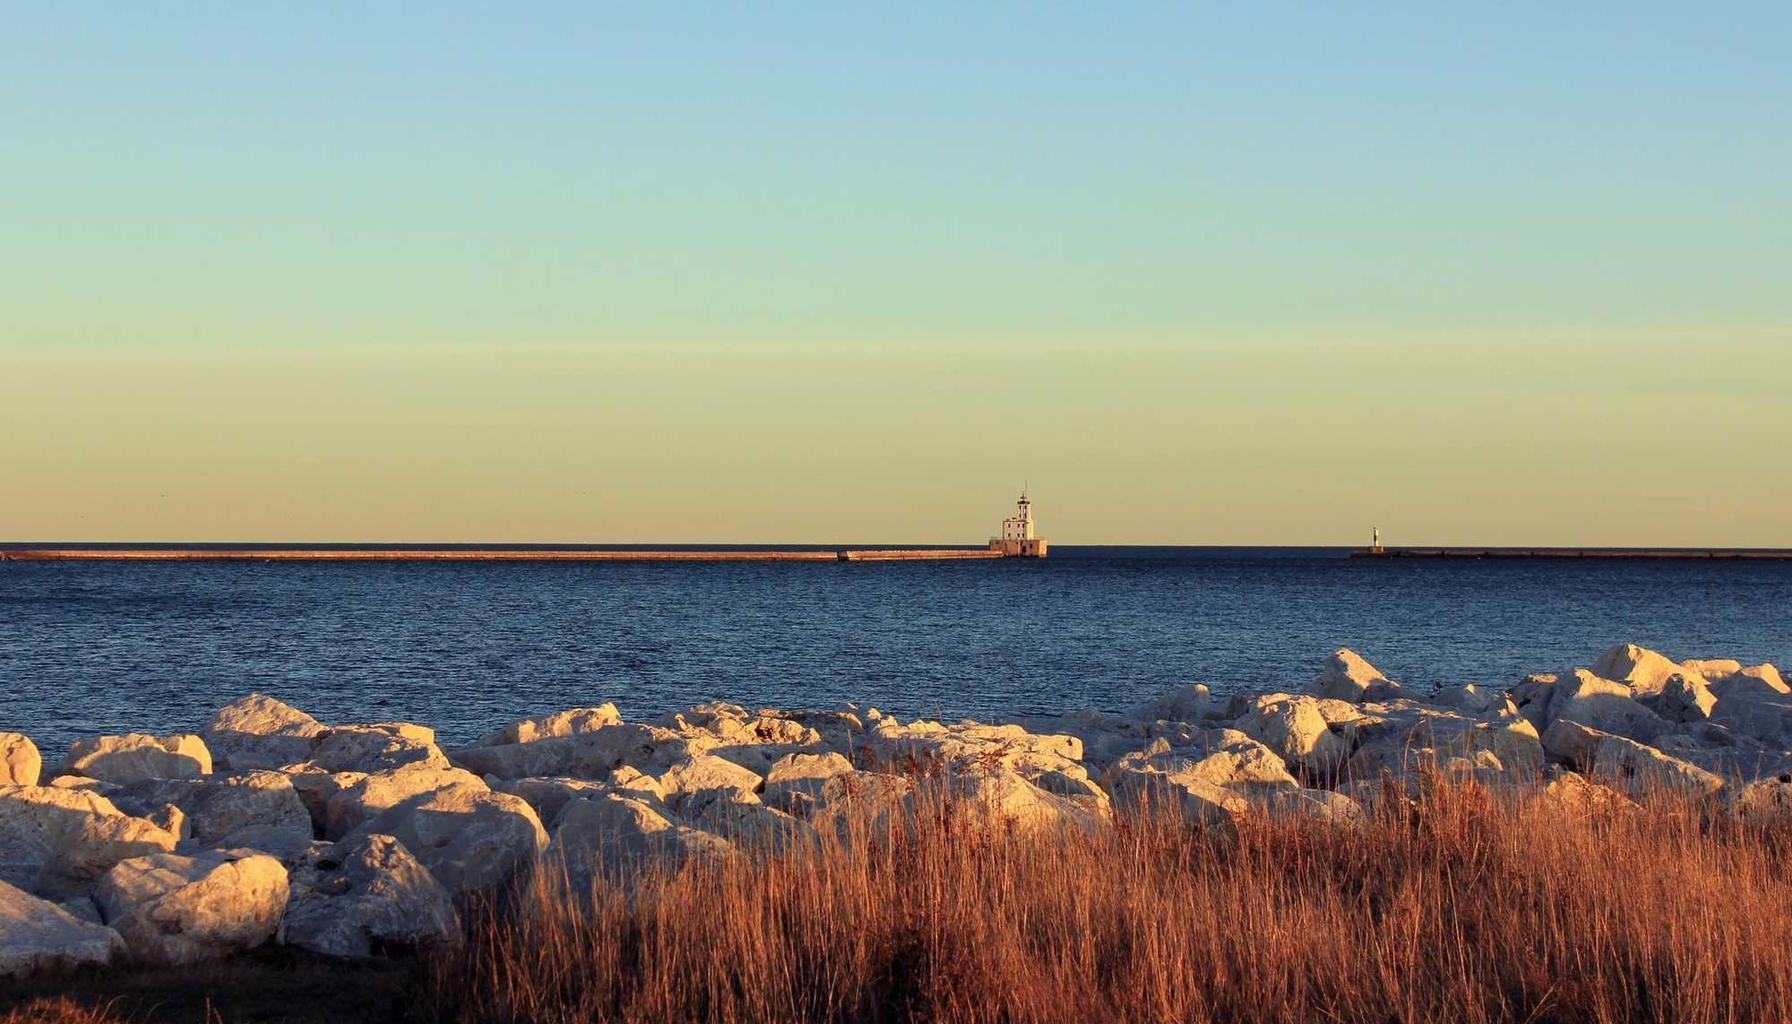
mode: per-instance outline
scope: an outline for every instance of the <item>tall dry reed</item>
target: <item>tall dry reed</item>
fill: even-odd
[[[1578,812],[1441,783],[1417,806],[1389,798],[1362,828],[1342,828],[1309,821],[1248,820],[1229,833],[1191,829],[1164,813],[1100,830],[1004,836],[960,809],[934,807],[907,830],[786,853],[644,873],[628,889],[601,880],[592,892],[574,894],[545,871],[507,912],[485,916],[466,950],[442,963],[422,1011],[463,1022],[684,1021],[1220,1022],[1764,1021],[1792,1019],[1792,890],[1780,836],[1746,829],[1725,815],[1663,795],[1639,811]]]

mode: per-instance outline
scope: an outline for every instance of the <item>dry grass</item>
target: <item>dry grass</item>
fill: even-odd
[[[34,998],[0,1016],[0,1024],[124,1024],[129,1018],[119,1015],[111,1003],[86,1004],[66,996]]]
[[[114,1024],[163,1021],[436,1020],[475,1024],[522,1022],[1123,1021],[1232,1022],[1771,1021],[1792,1019],[1792,870],[1785,867],[1786,834],[1746,829],[1726,815],[1663,795],[1641,811],[1580,815],[1440,784],[1418,808],[1389,799],[1366,828],[1340,829],[1308,822],[1247,821],[1235,834],[1194,831],[1167,815],[1092,834],[993,835],[961,809],[936,806],[909,831],[786,854],[645,874],[631,896],[607,883],[575,900],[544,871],[507,909],[477,915],[471,943],[421,970],[333,967],[276,956],[173,972],[108,972],[0,991],[0,1024]]]
[[[1665,796],[1640,813],[1583,815],[1496,799],[1473,787],[1437,786],[1419,811],[1389,800],[1366,829],[1258,820],[1229,835],[1196,832],[1163,815],[1129,828],[993,839],[959,814],[934,814],[893,840],[647,874],[630,897],[601,883],[588,905],[543,875],[509,915],[487,917],[465,953],[440,965],[426,1013],[463,1022],[683,1021],[1224,1022],[1763,1021],[1792,1018],[1792,880],[1782,862],[1782,840]]]

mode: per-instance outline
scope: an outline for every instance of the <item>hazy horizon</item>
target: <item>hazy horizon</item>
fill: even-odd
[[[0,77],[10,153],[0,169],[0,538],[14,541],[652,543],[982,543],[1030,484],[1042,536],[1056,544],[1361,545],[1376,524],[1389,545],[1792,547],[1792,228],[1792,8],[1747,2],[1716,12],[1664,5],[1232,9],[1146,4],[1078,11],[1009,4],[872,8],[536,5],[527,14],[448,3],[417,17],[390,9],[46,5],[12,11]]]

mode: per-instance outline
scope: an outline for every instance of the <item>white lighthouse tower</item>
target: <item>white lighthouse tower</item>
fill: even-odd
[[[992,550],[999,550],[1006,557],[1046,557],[1048,542],[1036,537],[1030,495],[1024,490],[1018,501],[1016,514],[1002,520],[1002,531],[999,537],[992,538],[989,545]]]

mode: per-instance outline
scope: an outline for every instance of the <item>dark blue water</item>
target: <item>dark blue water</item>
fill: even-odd
[[[775,563],[0,563],[0,729],[28,732],[53,752],[82,734],[197,729],[217,705],[254,689],[274,694],[328,721],[413,720],[437,726],[446,742],[464,741],[519,715],[611,700],[637,718],[715,698],[768,706],[826,706],[849,700],[909,715],[991,715],[1124,708],[1180,682],[1205,681],[1219,690],[1303,686],[1329,651],[1347,644],[1408,683],[1512,682],[1526,673],[1588,664],[1608,645],[1629,639],[1675,654],[1792,662],[1792,562],[1348,560],[1342,550],[1056,548],[1048,561],[781,564]]]

